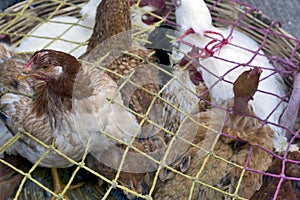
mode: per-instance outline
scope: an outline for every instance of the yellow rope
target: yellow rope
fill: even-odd
[[[4,153],[7,149],[17,142],[21,136],[20,132],[19,132],[10,139],[2,146],[0,148],[0,155]]]

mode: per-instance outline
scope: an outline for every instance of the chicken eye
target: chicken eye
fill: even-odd
[[[48,66],[44,65],[43,67],[42,65],[42,69],[48,69]]]

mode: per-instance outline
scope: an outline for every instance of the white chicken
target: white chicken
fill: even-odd
[[[82,20],[75,17],[67,16],[58,16],[53,18],[48,22],[39,24],[35,29],[31,32],[29,37],[25,38],[15,50],[17,52],[34,52],[45,48],[50,49],[63,51],[71,54],[76,57],[78,57],[84,53],[87,48],[86,43],[90,37],[92,33],[92,29],[94,25],[97,5],[102,1],[100,0],[91,0],[82,7],[81,14],[84,18]]]
[[[179,50],[184,53],[189,52],[191,48],[188,43],[195,45],[202,51],[199,55],[201,67],[197,70],[201,71],[205,83],[210,90],[210,95],[215,104],[222,104],[233,97],[233,82],[242,72],[247,70],[251,67],[258,66],[263,69],[258,89],[251,104],[256,115],[261,119],[271,123],[269,124],[276,133],[277,137],[273,138],[275,147],[280,146],[278,140],[283,139],[280,136],[280,128],[272,124],[278,124],[279,118],[285,107],[285,103],[280,99],[285,96],[285,87],[283,81],[262,51],[260,47],[254,40],[242,33],[231,28],[225,29],[217,28],[212,25],[212,19],[208,8],[203,0],[180,0],[173,1],[176,6],[176,22],[180,27],[181,40]]]

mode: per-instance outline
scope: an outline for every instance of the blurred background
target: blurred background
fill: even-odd
[[[292,35],[297,38],[300,39],[300,15],[298,14],[300,10],[300,1],[298,0],[290,0],[286,1],[274,0],[239,0],[241,1],[249,4],[263,11],[265,15],[269,16],[272,20],[276,20],[281,22],[283,28]],[[10,6],[23,0],[1,0],[0,7],[0,11],[2,11],[9,6]]]

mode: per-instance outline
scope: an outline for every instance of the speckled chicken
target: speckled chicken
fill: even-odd
[[[204,102],[209,102],[210,98],[209,97],[208,90],[203,81],[201,73],[196,70],[200,66],[198,59],[191,58],[198,53],[198,49],[194,47],[188,54],[184,56],[182,60],[174,66],[172,73],[172,78],[166,83],[167,87],[162,94],[162,98],[169,102],[164,106],[163,115],[163,122],[165,127],[169,127],[169,131],[176,133],[178,128],[184,120],[186,118],[190,115],[206,110],[209,105]],[[201,98],[206,100],[201,102]],[[199,106],[200,103],[203,106]]]
[[[83,64],[71,55],[65,53],[52,50],[44,50],[36,53],[31,57],[26,66],[22,69],[24,74],[19,78],[28,78],[19,82],[32,80],[31,93],[24,95],[11,91],[2,95],[0,101],[1,111],[8,117],[7,124],[14,135],[23,129],[34,137],[45,143],[46,146],[41,145],[35,140],[25,134],[21,135],[22,142],[18,143],[17,153],[34,163],[36,162],[45,154],[43,159],[39,162],[39,166],[63,168],[73,165],[69,160],[56,153],[52,148],[54,147],[63,154],[76,161],[80,161],[82,159],[88,140],[92,138],[91,151],[96,151],[100,154],[118,142],[105,136],[104,133],[114,135],[119,141],[128,142],[133,134],[138,131],[139,126],[134,116],[126,110],[122,108],[123,102],[120,95],[117,91],[117,84],[106,74],[97,68],[91,69],[91,65]],[[12,80],[17,77],[17,73],[22,71],[18,68],[11,66],[15,73],[16,77],[12,76]],[[128,123],[122,123],[121,119],[126,119]],[[111,99],[115,103],[110,103],[107,99]],[[121,118],[115,118],[116,113]],[[28,97],[33,93],[33,98]]]
[[[0,34],[0,61],[1,59],[0,69],[2,73],[0,73],[0,99],[4,95],[9,92],[14,92],[23,94],[31,96],[33,93],[32,85],[32,81],[30,80],[23,81],[21,82],[17,80],[17,76],[21,71],[23,67],[27,62],[30,58],[30,55],[23,54],[21,55],[15,54],[11,45],[10,38],[9,36],[4,34]],[[8,120],[3,112],[3,116],[0,121],[0,133],[1,137],[0,144],[2,146],[10,139],[13,137],[10,130],[5,126],[4,121]],[[16,149],[13,145],[12,147],[5,150],[9,154],[17,154]]]
[[[283,148],[278,152],[278,158],[274,158],[273,162],[267,172],[270,174],[264,175],[262,188],[252,196],[251,200],[255,200],[282,199],[289,199],[293,200],[300,199],[299,190],[300,192],[299,159],[300,161],[299,144],[299,131],[300,101],[299,97],[300,93],[300,74],[299,69],[296,68],[293,72],[294,77],[293,90],[287,107],[281,119],[282,125],[286,128],[285,133],[292,140],[282,145]]]
[[[199,125],[194,122],[190,122],[183,127],[187,132],[197,130],[197,136],[193,142],[197,145],[191,148],[191,164],[184,176],[176,173],[173,178],[165,182],[157,182],[154,199],[230,199],[230,195],[236,197],[250,198],[256,190],[258,190],[262,184],[262,175],[248,170],[244,171],[242,169],[252,169],[260,171],[266,171],[272,162],[272,156],[268,153],[258,147],[258,145],[270,151],[273,149],[272,138],[274,133],[270,127],[264,126],[256,119],[252,117],[253,113],[252,109],[248,102],[253,96],[257,88],[259,77],[261,73],[261,69],[255,68],[241,74],[234,84],[234,100],[228,107],[228,113],[222,109],[214,108],[194,115],[194,119],[198,119]]]
[[[18,185],[23,176],[2,162],[2,161],[7,162],[11,164],[15,167],[25,172],[27,172],[31,166],[29,161],[18,155],[19,141],[16,141],[13,145],[9,147],[8,144],[9,140],[12,139],[13,135],[9,129],[5,124],[6,121],[9,120],[5,114],[0,110],[0,158],[2,159],[0,165],[0,191],[2,191],[0,195],[0,199],[8,199],[12,194],[15,189]],[[30,87],[31,82],[24,82],[20,83],[17,79],[18,74],[29,59],[31,57],[28,55],[17,55],[13,52],[13,48],[11,46],[10,37],[4,34],[0,34],[0,62],[1,60],[0,69],[0,97],[6,93],[14,91],[28,95],[32,95],[32,90]],[[11,75],[7,77],[7,73]]]
[[[142,130],[142,134],[134,140],[132,146],[135,148],[130,148],[117,181],[128,188],[140,194],[147,194],[152,184],[154,174],[157,168],[157,164],[137,152],[138,151],[146,153],[157,160],[161,159],[168,144],[168,137],[158,128],[156,124],[161,125],[161,102],[156,96],[160,89],[159,70],[157,64],[157,58],[149,55],[152,52],[134,43],[131,38],[131,25],[128,2],[116,0],[103,0],[98,9],[97,16],[100,20],[96,23],[92,37],[89,42],[89,51],[85,59],[92,61],[100,55],[106,55],[109,51],[109,56],[101,60],[101,64],[110,76],[122,87],[121,92],[124,100],[137,115],[138,121],[143,123]],[[123,145],[111,150],[101,157],[94,155],[88,158],[88,166],[107,177],[111,180],[115,178],[122,157],[127,146]],[[189,157],[186,153],[186,147],[185,151],[173,153],[169,158],[171,163],[176,157],[176,163],[179,167],[185,159]],[[126,78],[135,83],[137,86],[130,83]],[[134,195],[128,195],[129,198],[134,198]],[[107,157],[104,161],[100,160]]]

